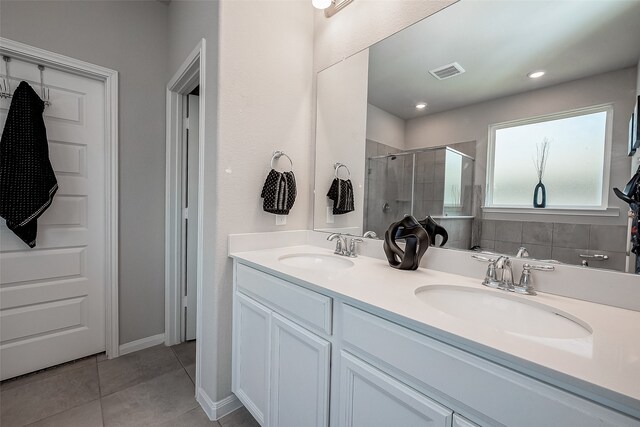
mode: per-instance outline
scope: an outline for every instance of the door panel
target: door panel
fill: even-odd
[[[196,339],[197,275],[197,249],[198,223],[197,219],[198,211],[198,174],[199,152],[199,96],[188,95],[188,118],[187,159],[186,187],[187,191],[186,206],[188,214],[186,240],[186,292],[185,335],[186,340]]]
[[[340,363],[341,377],[339,405],[339,427],[383,427],[392,426],[415,427],[451,427],[453,413],[451,411],[348,353],[342,351]]]
[[[49,143],[50,157],[60,187],[50,207],[38,220],[37,248],[30,249],[0,222],[0,316],[2,320],[0,346],[0,378],[4,379],[97,353],[105,350],[105,305],[104,301],[105,253],[105,196],[104,85],[100,82],[48,68],[44,70],[45,82],[50,89],[51,106],[45,108],[44,117]],[[13,91],[21,80],[25,80],[40,94],[39,71],[36,66],[14,59],[11,63],[11,87]],[[10,100],[0,99],[0,128],[4,128]]]
[[[270,343],[271,311],[255,301],[237,292],[234,312],[235,350],[236,358],[233,369],[233,391],[244,405],[262,426],[265,426],[268,419],[269,397],[269,361]]]
[[[330,343],[279,315],[274,313],[272,319],[272,362],[271,383],[270,426],[287,427],[307,426],[312,427],[323,427],[328,425],[329,402]]]

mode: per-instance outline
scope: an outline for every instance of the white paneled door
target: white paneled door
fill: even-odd
[[[37,247],[30,249],[7,229],[4,220],[0,222],[0,378],[4,379],[97,353],[105,350],[105,258],[106,219],[105,140],[104,83],[99,81],[48,68],[44,70],[45,83],[50,89],[51,106],[47,107],[44,114],[51,160],[59,185],[59,189],[51,206],[38,220]],[[40,94],[39,71],[36,65],[13,59],[10,64],[12,91],[21,80],[26,80]],[[4,128],[10,101],[3,98],[0,102],[0,128]]]

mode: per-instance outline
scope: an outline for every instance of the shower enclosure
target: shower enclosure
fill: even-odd
[[[430,215],[448,230],[451,240],[446,246],[468,247],[471,231],[471,219],[474,158],[448,147],[437,147],[368,157],[367,162],[364,226],[365,230],[372,230],[382,237],[390,224],[409,214],[420,220]],[[453,218],[468,221],[468,236],[457,229],[467,228],[467,224],[463,221],[452,222]]]

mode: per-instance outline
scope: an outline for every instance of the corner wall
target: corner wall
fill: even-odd
[[[313,9],[310,1],[222,0],[219,9],[218,127],[215,177],[215,201],[206,204],[207,214],[215,221],[214,228],[205,230],[205,238],[216,245],[210,252],[205,252],[206,261],[204,305],[210,307],[205,318],[207,325],[202,335],[208,342],[204,359],[216,364],[217,378],[203,377],[203,386],[217,402],[231,394],[232,262],[227,256],[227,238],[230,233],[302,229],[308,229],[312,196],[307,190],[313,173],[311,125],[312,121],[313,25]],[[291,157],[299,191],[296,201],[285,226],[276,226],[274,215],[263,212],[260,194],[275,149],[283,150]],[[288,168],[287,160],[281,157],[277,168]]]

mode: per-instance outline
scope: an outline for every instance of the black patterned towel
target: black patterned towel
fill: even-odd
[[[345,214],[354,210],[354,197],[352,184],[350,180],[343,180],[335,177],[326,196],[333,201],[333,214],[336,215]]]
[[[44,103],[30,85],[22,81],[14,93],[0,142],[0,216],[6,220],[7,227],[11,230],[31,248],[36,246],[37,218],[49,207],[58,188],[57,181],[49,159],[47,135],[42,114],[44,110]]]
[[[282,172],[277,172],[272,168],[265,181],[261,195],[263,199],[263,210],[270,213],[281,215],[288,215],[295,201],[297,193],[295,177],[292,171]]]

